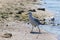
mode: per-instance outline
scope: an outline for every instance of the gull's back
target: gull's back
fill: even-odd
[[[37,26],[41,24],[39,20],[37,19],[32,17],[32,13],[31,12],[27,13],[29,14],[29,20],[32,25]]]

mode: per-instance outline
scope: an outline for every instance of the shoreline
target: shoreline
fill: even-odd
[[[58,40],[56,39],[57,35],[49,33],[43,30],[41,30],[42,34],[33,34],[29,32],[31,31],[31,27],[32,27],[31,24],[28,25],[27,23],[24,23],[24,22],[20,21],[20,18],[22,21],[23,19],[25,20],[24,18],[27,18],[27,16],[24,14],[29,12],[23,12],[22,15],[21,14],[16,14],[19,13],[22,10],[22,11],[26,11],[31,9],[37,9],[37,6],[35,6],[35,4],[34,5],[33,4],[30,4],[30,1],[27,1],[27,3],[26,3],[26,0],[24,2],[21,2],[21,0],[12,0],[10,1],[10,0],[6,0],[5,1],[3,0],[1,1],[0,8],[2,9],[0,10],[1,12],[0,12],[1,14],[5,14],[0,16],[1,18],[0,22],[3,22],[0,24],[0,40]],[[38,16],[38,19],[40,19],[40,15],[43,15],[44,14],[44,17],[43,18],[47,18],[48,19],[48,18],[51,18],[51,16],[54,17],[54,14],[49,11],[46,10],[46,11],[41,11],[40,9],[39,11],[37,10],[37,12],[34,12],[35,13],[35,16]],[[12,37],[11,38],[4,38],[4,37],[2,37],[4,33],[11,33],[12,34]],[[38,29],[35,28],[34,31],[38,32]],[[7,17],[5,21],[4,17]],[[16,19],[19,20],[19,21],[16,21]],[[27,3],[29,3],[28,5]],[[3,18],[1,16],[3,16]],[[31,3],[32,3],[32,0]],[[40,13],[42,13],[40,14]],[[47,15],[45,16],[45,15]],[[21,2],[21,3],[20,2]],[[44,13],[45,13],[45,14]],[[8,15],[7,14],[8,14]],[[21,17],[22,16],[22,17]],[[42,18],[41,18],[42,19]]]
[[[1,35],[0,37],[0,40],[58,40],[56,39],[56,35],[44,31],[44,30],[41,30],[42,34],[31,34],[30,31],[31,30],[31,25],[29,25],[23,22],[20,22],[18,21],[18,22],[17,21],[16,22],[11,22],[7,24],[10,24],[8,27],[3,29],[3,32],[1,30],[0,35]],[[7,33],[12,33],[12,37],[11,38],[3,38],[3,37],[1,37],[5,33],[7,32]],[[36,32],[38,32],[38,30],[37,29],[35,29]],[[3,34],[1,35],[1,34]],[[12,23],[12,24],[11,24]]]

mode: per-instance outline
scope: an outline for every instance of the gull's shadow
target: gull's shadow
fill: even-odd
[[[43,33],[35,32],[29,32],[32,34],[41,34]]]

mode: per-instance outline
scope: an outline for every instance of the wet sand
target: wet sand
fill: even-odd
[[[0,40],[57,40],[56,37],[56,35],[52,34],[49,33],[43,30],[41,30],[41,34],[37,33],[30,33],[32,25],[31,27],[31,24],[27,25],[29,24],[23,22],[17,21],[13,21],[15,22],[7,22],[9,23],[6,22],[4,26],[2,26],[4,25],[0,26]],[[10,38],[6,38],[2,37],[4,33],[12,33],[12,37]],[[34,32],[38,32],[38,29],[36,28],[35,27]],[[8,26],[5,25],[9,24],[8,25]]]

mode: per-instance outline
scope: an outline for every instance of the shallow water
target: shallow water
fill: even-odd
[[[54,13],[55,15],[55,21],[56,19],[55,23],[60,23],[60,17],[59,19],[60,15],[60,0],[42,0],[42,5],[38,5],[38,7],[46,8],[48,10]],[[44,4],[45,3],[47,4]]]
[[[45,0],[44,2],[48,3],[44,5],[46,9],[50,10],[50,11],[54,12],[56,21],[56,23],[60,23],[60,17],[59,19],[60,15],[60,0]]]
[[[60,24],[60,0],[42,0],[42,5],[36,5],[39,7],[44,8],[49,11],[53,12],[55,16],[55,24]],[[45,30],[50,33],[52,33],[58,35],[57,39],[60,40],[60,25],[58,26],[45,25],[43,25],[38,27],[41,27],[39,28]],[[45,3],[45,4],[44,5],[44,3]]]
[[[55,23],[60,23],[60,0],[43,0],[43,3],[47,3],[46,4],[41,5],[48,10],[54,13],[55,15]],[[48,26],[46,25],[39,28],[46,30],[48,32],[53,33],[59,35],[57,39],[60,40],[60,26],[49,26],[51,25]]]
[[[56,26],[46,25],[41,25],[39,26],[41,30],[42,29],[48,32],[53,34],[60,35],[60,26]]]

